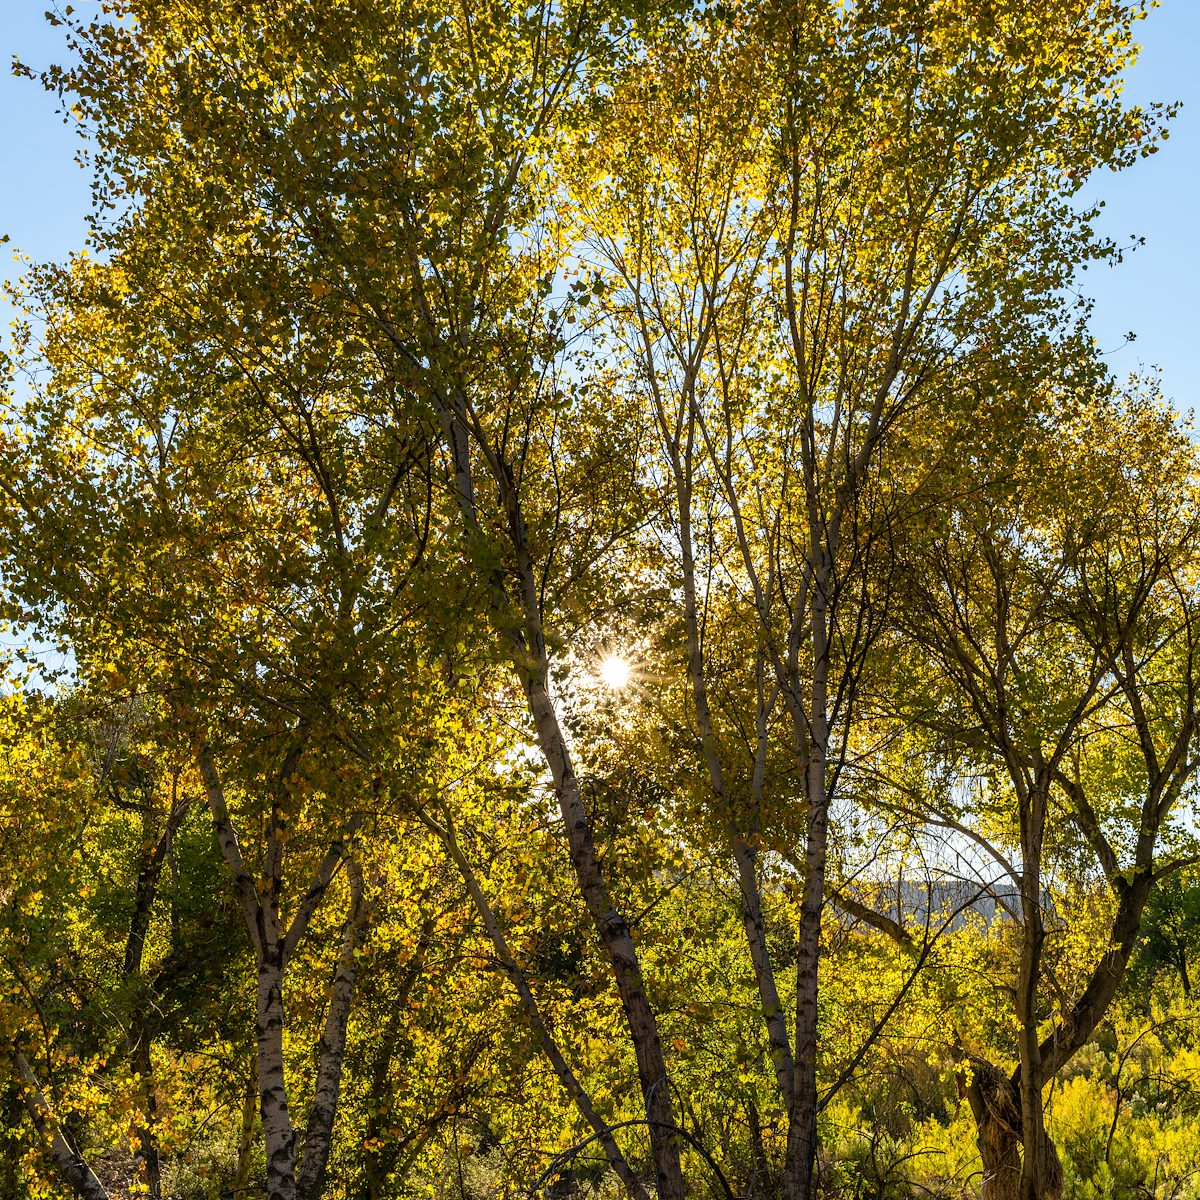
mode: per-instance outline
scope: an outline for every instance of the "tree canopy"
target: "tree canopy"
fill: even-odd
[[[0,698],[0,1029],[6,1170],[0,1196],[318,1197],[948,1197],[1024,1200],[1196,1194],[1195,795],[1200,729],[1200,463],[1190,430],[1151,378],[1113,379],[1090,333],[1081,271],[1119,256],[1083,199],[1089,178],[1157,151],[1172,112],[1122,98],[1146,4],[1098,0],[736,0],[714,4],[396,0],[107,0],[93,16],[56,9],[66,55],[41,81],[79,128],[94,196],[88,244],[66,262],[34,264],[21,284],[0,421],[0,610],[13,645]]]

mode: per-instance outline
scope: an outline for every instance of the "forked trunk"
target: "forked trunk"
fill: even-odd
[[[1039,1200],[1062,1200],[1063,1176],[1055,1146],[1043,1128],[1039,1128],[1040,1148],[1037,1171],[1023,1174],[1023,1129],[1020,1088],[1010,1078],[990,1063],[973,1058],[966,1092],[976,1124],[976,1139],[983,1166],[981,1200],[1022,1200],[1023,1192]]]
[[[256,1020],[256,1060],[260,1111],[267,1163],[267,1200],[297,1200],[298,1135],[291,1118],[284,1067],[284,1027],[283,986],[287,964],[304,937],[312,917],[324,899],[339,864],[345,859],[351,883],[351,906],[343,933],[343,946],[335,974],[324,1033],[321,1040],[314,1102],[308,1125],[309,1156],[301,1181],[304,1197],[318,1195],[322,1189],[337,1106],[347,1026],[355,985],[355,954],[363,929],[362,879],[358,867],[347,857],[347,845],[359,828],[361,813],[352,814],[342,834],[327,849],[286,930],[280,928],[277,899],[282,874],[283,842],[273,813],[265,858],[269,890],[266,904],[243,859],[235,827],[229,815],[220,775],[207,747],[201,746],[199,756],[217,839],[241,907],[257,961]],[[280,778],[289,780],[304,743],[298,742],[290,751]]]

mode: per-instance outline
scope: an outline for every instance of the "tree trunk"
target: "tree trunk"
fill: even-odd
[[[295,1133],[290,1116],[284,1073],[282,984],[283,976],[282,947],[277,943],[264,948],[258,967],[257,1012],[256,1026],[260,1108],[267,1160],[267,1200],[297,1200],[295,1173]]]
[[[551,700],[543,682],[526,671],[524,679],[529,704],[545,759],[551,770],[568,839],[570,856],[580,891],[606,950],[615,977],[635,1052],[655,1169],[658,1200],[685,1200],[685,1194],[673,1102],[656,1017],[646,992],[636,949],[627,922],[612,904],[603,878],[592,835],[591,825],[579,789],[578,780]]]
[[[1009,1077],[991,1064],[979,1059],[970,1059],[970,1079],[966,1087],[966,1093],[976,1124],[976,1139],[983,1165],[981,1200],[1023,1200],[1026,1186],[1032,1186],[1035,1200],[1062,1200],[1063,1176],[1055,1146],[1039,1122],[1041,1145],[1036,1174],[1028,1171],[1024,1167],[1023,1144],[1025,1140],[1022,1113],[1022,1089],[1019,1081]]]
[[[755,865],[755,853],[740,831],[725,788],[725,773],[718,750],[709,701],[700,626],[690,508],[691,490],[676,460],[677,495],[682,563],[685,620],[688,643],[688,674],[691,681],[698,729],[710,783],[721,810],[738,875],[742,920],[753,967],[774,1070],[784,1110],[790,1113],[794,1106],[794,1062],[788,1029],[767,942],[760,890]],[[761,797],[765,748],[756,755],[752,800],[757,803]],[[765,740],[765,730],[760,730],[760,738]]]
[[[1022,787],[1023,773],[1015,761],[1010,770],[1020,801],[1022,860],[1021,864],[1020,895],[1022,915],[1022,946],[1016,993],[1016,1008],[1020,1025],[1018,1044],[1020,1068],[1015,1083],[1019,1094],[1022,1158],[1019,1200],[1058,1200],[1042,1190],[1058,1175],[1061,1191],[1061,1170],[1045,1132],[1042,1095],[1045,1076],[1039,1032],[1038,992],[1045,935],[1042,907],[1041,866],[1044,833],[1049,804],[1050,773],[1039,760],[1029,787]]]
[[[1053,1142],[1043,1128],[1041,1132],[1041,1148],[1039,1174],[1036,1180],[1035,1197],[1039,1200],[1062,1200],[1064,1182],[1061,1164]]]
[[[144,1107],[144,1119],[137,1122],[135,1132],[142,1172],[150,1200],[160,1200],[162,1193],[161,1169],[156,1130],[158,1116],[156,1086],[151,1055],[151,1039],[143,1021],[135,1021],[136,1042],[132,1057],[134,1067],[139,1076]]]
[[[1041,946],[1044,940],[1040,911],[1035,904],[1035,910],[1026,912],[1024,938],[1025,944],[1018,986],[1018,1005],[1021,1028],[1019,1036],[1020,1063],[1019,1092],[1023,1152],[1020,1191],[1020,1200],[1043,1200],[1041,1187],[1050,1165],[1045,1161],[1045,1135],[1042,1102],[1043,1069],[1037,1028],[1036,987]]]
[[[123,962],[123,978],[127,986],[141,975],[145,946],[162,871],[171,852],[174,837],[187,812],[188,804],[174,796],[163,831],[156,838],[152,810],[147,806],[142,815],[143,843],[153,847],[141,866],[135,886],[135,897]],[[142,1174],[150,1200],[159,1200],[162,1193],[161,1168],[157,1139],[157,1097],[151,1050],[152,1034],[146,1008],[139,1008],[132,1016],[126,1040],[133,1070],[139,1078],[144,1118],[136,1123],[135,1135]]]
[[[784,1187],[785,1200],[812,1200],[817,1150],[818,985],[828,837],[828,798],[826,792],[826,757],[828,742],[828,695],[829,648],[826,609],[830,570],[820,548],[814,551],[821,568],[814,572],[811,615],[811,638],[813,673],[807,727],[797,722],[795,730],[797,749],[806,760],[805,783],[807,805],[803,887],[798,942],[794,1086],[787,1141]]]
[[[338,865],[347,858],[347,847],[362,822],[362,812],[351,813],[342,834],[329,845],[286,930],[280,927],[278,899],[281,888],[284,847],[282,827],[273,808],[265,849],[264,870],[268,884],[263,894],[248,872],[227,807],[221,777],[207,746],[200,746],[198,755],[218,844],[231,875],[234,894],[238,897],[258,966],[256,1002],[256,1050],[260,1108],[267,1163],[267,1200],[297,1200],[297,1133],[290,1116],[283,1056],[284,1016],[282,990],[287,963],[304,938],[311,919],[325,897]],[[354,974],[352,961],[349,971],[339,967],[330,1004],[330,1021],[322,1038],[314,1104],[317,1111],[308,1128],[315,1131],[312,1164],[304,1182],[319,1191],[326,1164],[340,1081],[346,1024],[353,995]],[[281,780],[289,779],[304,745],[301,739],[290,750],[281,771]],[[355,884],[355,866],[349,865],[352,894],[361,900],[361,879]]]
[[[319,1048],[317,1082],[306,1128],[303,1156],[298,1174],[297,1191],[300,1200],[316,1200],[322,1193],[332,1140],[332,1130],[336,1116],[343,1066],[348,1023],[356,980],[358,950],[367,918],[361,869],[352,862],[347,865],[351,895],[350,906],[344,926],[342,950],[334,973],[326,1021]]]
[[[774,1189],[770,1166],[765,1147],[760,1115],[753,1100],[747,1100],[747,1115],[750,1137],[750,1160],[746,1192],[747,1200],[770,1196]]]
[[[974,1060],[967,1092],[977,1129],[976,1138],[983,1166],[981,1200],[1019,1200],[1021,1179],[1021,1115],[1019,1097],[1009,1078],[990,1064]]]
[[[810,805],[808,825],[809,844],[805,859],[805,875],[799,936],[797,975],[795,1074],[787,1143],[785,1175],[785,1200],[808,1200],[812,1197],[817,1147],[818,982],[819,973],[821,912],[823,900],[827,807],[823,800],[820,805]]]
[[[522,684],[544,760],[551,773],[568,842],[570,859],[580,895],[599,934],[616,981],[636,1057],[657,1184],[657,1200],[685,1200],[679,1142],[671,1092],[656,1018],[644,985],[637,951],[628,924],[611,901],[568,745],[549,693],[550,664],[544,635],[538,574],[529,548],[516,477],[509,461],[468,418],[465,397],[459,392],[451,405],[443,400],[439,407],[448,448],[454,457],[456,490],[468,537],[480,536],[482,527],[476,510],[468,438],[473,438],[486,459],[503,506],[509,542],[516,559],[517,594],[513,594],[503,576],[493,573],[498,631],[507,643],[516,673]],[[524,629],[510,624],[504,611],[512,601],[523,618]]]
[[[13,1057],[21,1087],[21,1097],[35,1127],[47,1145],[50,1157],[64,1182],[83,1200],[110,1200],[109,1194],[83,1157],[69,1142],[56,1121],[29,1063],[18,1050]]]
[[[737,867],[742,901],[742,919],[756,980],[764,1022],[767,1030],[771,1058],[785,1111],[790,1113],[794,1107],[795,1066],[782,1002],[779,995],[767,941],[753,851],[732,832],[735,863]]]

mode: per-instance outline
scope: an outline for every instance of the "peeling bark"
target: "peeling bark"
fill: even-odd
[[[982,1200],[1019,1200],[1021,1175],[1021,1111],[1019,1094],[1009,1078],[991,1064],[979,1059],[971,1059],[966,1094],[975,1120],[977,1133],[976,1139],[983,1165]]]
[[[970,1058],[965,1092],[976,1124],[976,1140],[983,1166],[982,1200],[1022,1200],[1022,1196],[1031,1195],[1037,1200],[1062,1200],[1063,1174],[1055,1146],[1039,1121],[1040,1152],[1036,1157],[1037,1169],[1030,1169],[1023,1146],[1026,1141],[1022,1109],[1022,1091],[1018,1078],[1007,1076],[992,1064],[981,1059]]]

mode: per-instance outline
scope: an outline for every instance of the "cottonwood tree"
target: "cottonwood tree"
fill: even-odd
[[[212,98],[221,87],[236,93],[250,142],[272,145],[252,162],[277,226],[298,227],[314,253],[314,291],[374,349],[382,374],[419,401],[424,419],[442,442],[439,470],[446,471],[461,541],[483,600],[475,612],[486,621],[525,691],[530,720],[555,783],[579,894],[607,951],[636,1051],[660,1195],[683,1197],[672,1104],[661,1043],[629,930],[601,868],[569,749],[550,695],[550,659],[545,637],[546,576],[564,479],[555,475],[556,457],[569,466],[574,488],[591,472],[590,497],[602,478],[610,505],[594,506],[590,529],[584,492],[574,493],[573,570],[586,569],[595,548],[628,520],[620,477],[607,468],[599,445],[570,461],[556,446],[554,387],[542,375],[560,341],[541,304],[564,249],[549,226],[525,254],[519,241],[545,219],[547,154],[568,99],[574,96],[619,27],[620,10],[593,13],[588,7],[516,9],[498,5],[480,14],[430,7],[405,17],[384,7],[349,25],[338,13],[319,13],[323,35],[279,24],[279,61],[295,64],[286,82],[292,98],[269,119],[257,97],[258,75],[240,65],[274,52],[248,42],[236,17],[218,31],[231,50],[209,61],[190,54],[188,13],[171,15],[172,70],[192,72],[189,88],[167,85],[210,168],[226,178],[236,134],[213,139]],[[582,434],[630,436],[612,419]],[[394,110],[397,96],[407,97],[407,111]]]
[[[391,688],[413,663],[370,653],[367,641],[407,654],[394,603],[433,523],[430,477],[422,415],[439,420],[429,379],[413,379],[404,344],[348,342],[344,333],[361,323],[328,281],[345,256],[326,223],[346,195],[336,186],[298,195],[287,184],[311,186],[308,168],[293,152],[316,141],[340,163],[342,101],[330,89],[329,61],[300,61],[288,84],[309,97],[291,113],[293,139],[251,105],[240,105],[258,138],[275,132],[283,160],[266,155],[237,181],[225,174],[240,132],[224,128],[223,90],[255,95],[262,81],[252,57],[264,48],[240,14],[148,6],[128,26],[99,24],[76,31],[84,65],[68,84],[101,113],[96,133],[101,207],[132,190],[148,202],[105,228],[102,239],[113,265],[46,274],[38,285],[43,309],[67,313],[48,346],[60,398],[76,382],[116,429],[86,430],[115,463],[73,490],[70,516],[32,495],[32,470],[14,471],[19,556],[47,564],[102,540],[97,517],[116,510],[133,520],[132,562],[153,574],[114,591],[122,612],[141,607],[167,623],[124,647],[130,659],[148,639],[167,661],[168,687],[196,740],[214,819],[260,965],[260,1085],[273,1193],[290,1194],[295,1163],[281,1056],[281,990],[285,968],[376,792],[363,796],[362,768],[395,765],[397,747],[365,736],[340,706],[379,726],[383,701],[369,699],[372,678]],[[309,889],[294,894],[291,921],[279,917],[285,860],[302,811],[339,811],[357,788],[360,810],[317,862]],[[390,14],[363,21],[347,44],[332,36],[342,16],[296,7],[301,26],[275,25],[291,57],[310,17],[327,20],[322,54],[339,47],[368,84]],[[396,69],[433,141],[449,137],[451,115],[427,104],[436,72],[479,70],[469,54],[439,64],[408,47]],[[536,73],[544,35],[563,40],[565,70],[578,66],[577,33],[552,30],[545,15],[522,28],[493,30],[493,49],[533,54],[533,94],[546,82]],[[222,773],[233,767],[247,805],[268,813],[261,845],[265,899],[255,889]],[[24,594],[66,606],[77,632],[96,616],[86,554],[72,580],[27,581]],[[188,66],[198,77],[168,93],[179,107],[166,115],[136,106],[149,55],[166,71]],[[208,732],[222,701],[231,701],[255,745],[248,757],[235,738],[214,749]],[[434,207],[480,184],[478,148],[466,140],[464,170],[430,199]],[[301,1189],[317,1187],[333,1110],[327,1104],[318,1131],[322,1153],[306,1154]],[[400,174],[389,149],[383,175],[391,186],[424,187],[415,166]],[[389,307],[365,332],[403,328],[384,280],[377,279]],[[346,1006],[342,1005],[326,1089],[335,1094]],[[487,241],[510,198],[503,190],[483,217]],[[333,235],[343,239],[363,214],[339,212]],[[413,243],[401,241],[392,268],[406,273]],[[157,155],[168,143],[183,155],[166,171]],[[362,119],[372,128],[377,98],[368,87]],[[461,247],[448,246],[434,259],[459,267]],[[477,611],[468,599],[443,592],[437,602]],[[274,196],[255,190],[264,173],[277,179]],[[371,552],[387,542],[399,550],[385,564]],[[70,410],[63,423],[83,426],[93,414]],[[359,417],[338,407],[360,390]],[[294,268],[305,253],[313,274],[301,281]],[[326,342],[312,335],[323,324],[340,330]],[[660,1109],[670,1098],[661,1086],[648,1091]],[[402,20],[390,32],[407,46],[408,24]],[[503,37],[524,33],[533,43],[507,46]],[[71,547],[43,553],[58,533]],[[423,16],[434,31],[442,15],[433,7]],[[180,570],[180,539],[193,574]],[[425,408],[412,411],[415,383]],[[353,985],[352,957],[341,983]],[[547,103],[562,80],[551,78]],[[107,628],[123,624],[110,610]]]
[[[16,421],[26,429],[5,482],[23,591],[70,638],[88,667],[152,682],[193,744],[260,967],[260,1078],[274,1197],[295,1193],[291,1119],[278,1048],[286,960],[341,871],[352,877],[368,816],[384,804],[411,805],[469,883],[477,869],[432,795],[429,744],[417,728],[458,680],[505,670],[524,696],[525,728],[551,778],[576,902],[591,923],[620,1000],[660,1197],[682,1200],[681,1121],[617,855],[606,855],[563,717],[570,641],[631,600],[652,513],[680,547],[687,676],[721,835],[730,844],[787,1127],[787,1194],[810,1196],[816,1147],[817,981],[830,811],[861,673],[886,610],[871,569],[876,526],[913,482],[876,478],[891,440],[936,447],[923,395],[947,368],[972,358],[1054,364],[1055,303],[1076,262],[1100,252],[1069,198],[1095,166],[1124,164],[1155,139],[1154,121],[1116,99],[1137,6],[974,4],[928,13],[892,0],[854,6],[753,4],[677,14],[630,5],[485,5],[131,0],[73,34],[81,65],[49,77],[89,127],[103,268],[79,261],[38,284],[56,379]],[[758,841],[774,819],[804,858],[793,1029],[782,1020],[763,923]],[[583,297],[557,279],[599,249],[626,299],[600,318],[631,351],[614,362],[566,356]],[[715,700],[705,618],[710,600],[755,664],[726,714]],[[347,1006],[338,1002],[313,1147],[301,1160],[301,1195],[320,1190]],[[591,122],[656,170],[623,184],[586,135]],[[564,1058],[554,1071],[597,1136],[603,1123]],[[362,901],[350,877],[343,945],[354,946]],[[522,966],[490,930],[491,945],[520,995]],[[603,1148],[630,1191],[637,1191],[612,1137]],[[737,723],[754,732],[751,751],[730,749]],[[661,64],[671,89],[655,91],[645,63]],[[633,137],[644,111],[659,141]],[[489,901],[481,887],[471,897],[485,926]],[[353,991],[352,955],[337,987]]]
[[[658,441],[647,452],[647,470],[666,492],[662,537],[676,552],[670,576],[684,633],[696,738],[713,798],[714,821],[736,864],[747,941],[781,1099],[789,1115],[784,1180],[789,1196],[809,1195],[817,1146],[818,975],[831,798],[836,795],[860,688],[887,617],[892,559],[886,530],[935,500],[926,483],[955,452],[954,423],[981,419],[965,387],[946,405],[948,380],[999,353],[1029,376],[1097,369],[1055,292],[1077,262],[1101,251],[1068,203],[1078,180],[1100,165],[1127,162],[1142,131],[1142,115],[1121,112],[1112,86],[1123,61],[1100,21],[1077,43],[1079,12],[1031,22],[1029,12],[974,13],[1001,40],[1003,55],[956,13],[929,14],[881,3],[853,8],[747,9],[728,21],[700,22],[625,74],[579,143],[572,191],[604,313],[594,324],[621,350],[626,387],[642,395]],[[787,1019],[768,942],[758,861],[774,838],[803,856],[795,1009]],[[1062,91],[1059,69],[1067,45],[1078,64],[1080,92]],[[1065,135],[1087,108],[1098,119],[1085,136]],[[904,461],[925,460],[902,474],[889,449],[899,443]]]
[[[36,275],[31,284],[42,322],[38,350],[49,371],[23,401],[13,453],[5,469],[6,562],[26,620],[38,615],[46,634],[70,643],[81,678],[103,680],[114,694],[152,702],[168,715],[160,725],[174,749],[193,758],[257,966],[257,1071],[272,1195],[317,1195],[330,1151],[350,1008],[370,906],[359,852],[363,824],[420,774],[421,751],[405,754],[414,715],[427,744],[427,725],[413,685],[421,670],[415,641],[403,634],[414,599],[406,589],[427,533],[428,477],[411,471],[421,437],[358,428],[336,416],[359,383],[319,307],[292,302],[295,260],[281,244],[257,257],[252,271],[229,270],[232,247],[243,246],[247,228],[227,212],[223,235],[207,243],[196,234],[187,253],[164,264],[158,211],[147,207],[114,232],[104,267],[84,259]],[[334,895],[345,910],[341,928],[321,926],[333,988],[318,1051],[304,1137],[298,1140],[285,1073],[285,989],[289,965],[310,941],[314,917]],[[406,778],[381,783],[381,771],[398,763]],[[385,522],[393,506],[405,515]]]
[[[413,771],[396,742],[398,727],[376,684],[391,692],[407,675],[409,702],[422,695],[397,599],[436,526],[422,414],[436,416],[423,385],[424,409],[413,410],[411,367],[392,346],[348,341],[344,298],[325,281],[339,263],[321,237],[320,210],[296,231],[287,191],[274,207],[249,182],[228,180],[218,212],[212,208],[212,108],[221,87],[256,89],[258,77],[245,74],[248,29],[237,15],[222,24],[193,12],[146,7],[132,28],[96,26],[78,33],[85,65],[74,81],[114,122],[98,133],[102,199],[142,188],[149,201],[103,234],[111,266],[46,273],[35,285],[52,325],[45,351],[57,370],[49,394],[60,399],[76,385],[89,408],[65,406],[30,454],[58,460],[35,497],[32,469],[14,470],[16,555],[48,567],[70,556],[68,579],[27,579],[25,595],[64,606],[82,658],[101,659],[85,632],[100,610],[110,631],[137,609],[151,616],[132,641],[108,638],[103,653],[127,671],[150,644],[182,724],[196,741],[213,818],[260,966],[259,1078],[273,1194],[290,1195],[296,1161],[282,1057],[282,991],[287,965],[360,827],[379,797],[371,774]],[[166,46],[207,76],[210,91],[186,90],[171,137],[190,130],[198,143],[165,175],[135,146],[159,115],[119,106],[142,77],[140,55]],[[330,1012],[331,1029],[298,1185],[302,1193],[318,1187],[331,1129],[362,901],[352,878],[346,947]],[[349,807],[347,826],[314,862],[308,889],[292,893],[284,877],[298,833],[315,835]],[[341,145],[324,62],[291,81],[310,90],[311,108],[291,114]],[[84,429],[99,463],[63,505],[43,504],[70,463],[67,427]],[[88,551],[114,536],[113,516],[131,538],[122,557],[133,574],[95,593]],[[468,589],[437,593],[437,605],[478,612]],[[407,780],[390,777],[378,790],[411,798]],[[379,31],[368,22],[355,31],[355,54]],[[402,72],[437,67],[410,54]],[[304,280],[294,272],[305,253],[313,274]],[[340,407],[358,391],[360,416]],[[263,884],[254,885],[253,857],[261,861]],[[309,199],[338,203],[336,190]],[[385,178],[398,182],[389,158]]]
[[[996,474],[969,499],[947,507],[908,563],[903,614],[913,644],[938,672],[913,671],[926,695],[909,700],[908,718],[958,748],[960,769],[984,774],[978,790],[963,787],[935,818],[981,847],[1014,899],[1006,901],[1018,931],[1011,996],[1018,1028],[1012,1072],[969,1052],[967,1095],[977,1122],[986,1198],[1052,1200],[1062,1192],[1062,1172],[1043,1119],[1044,1089],[1094,1034],[1125,976],[1153,887],[1186,861],[1173,822],[1195,787],[1197,710],[1195,459],[1188,437],[1156,398],[1135,391],[1128,395],[1064,398],[1052,424],[1029,419],[1017,450],[981,446],[971,469]],[[1110,892],[1107,931],[1073,984],[1057,977],[1054,963],[1069,903],[1049,901],[1054,856],[1090,857],[1087,875]]]

